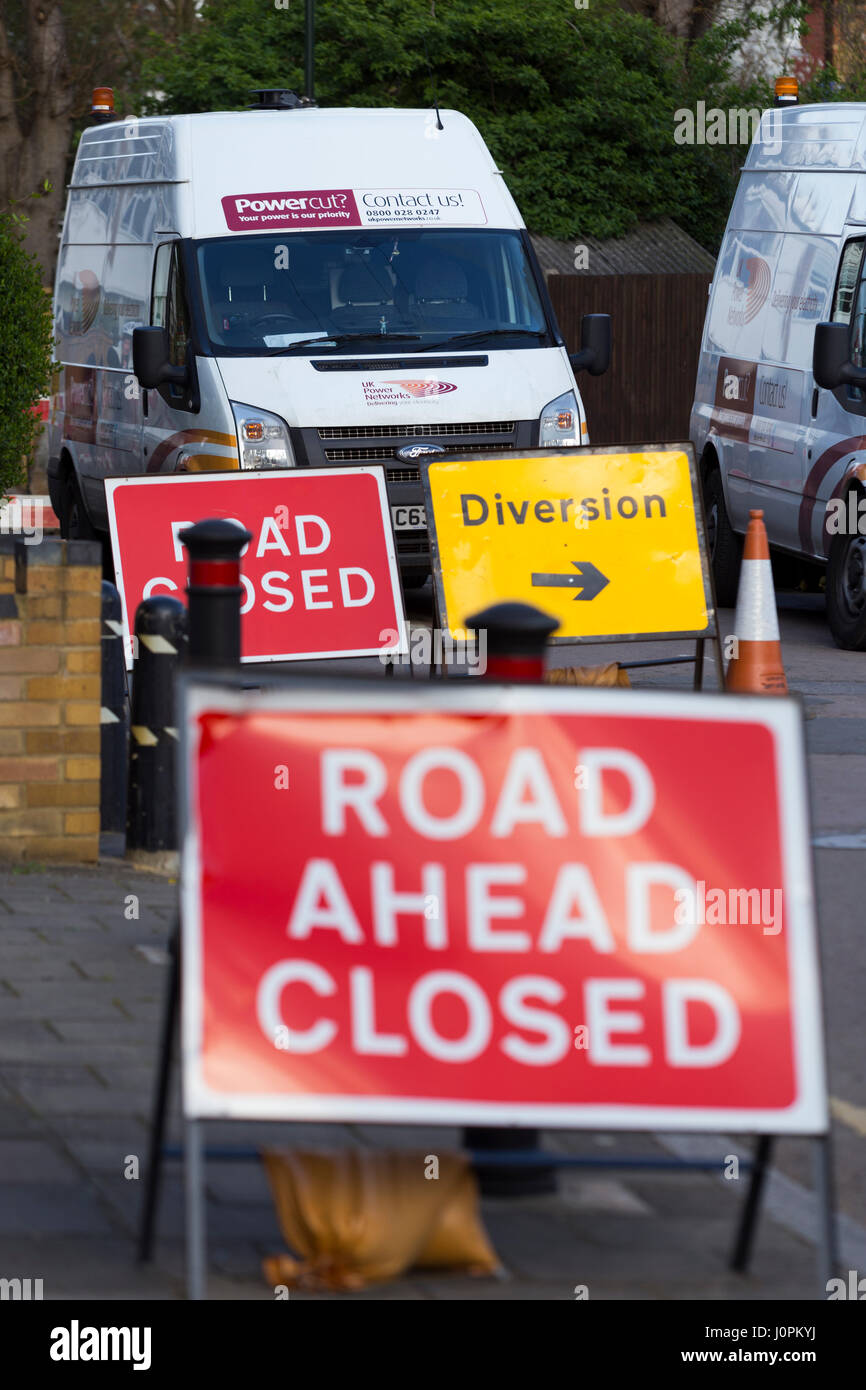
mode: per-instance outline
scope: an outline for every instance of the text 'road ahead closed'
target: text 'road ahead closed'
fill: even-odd
[[[188,865],[190,927],[203,1002],[189,1005],[202,1022],[188,1042],[201,1058],[193,1088],[207,1112],[349,1116],[353,1099],[369,1101],[379,1116],[410,1113],[419,1096],[457,1115],[461,1104],[516,1105],[574,1117],[603,1107],[650,1109],[659,1117],[739,1111],[783,1126],[811,1086],[805,1074],[821,1059],[802,963],[812,950],[803,889],[788,881],[784,793],[777,779],[785,757],[767,717],[720,717],[721,699],[693,697],[694,718],[642,714],[643,696],[594,698],[601,713],[581,713],[585,701],[546,692],[503,695],[487,685],[470,711],[456,708],[471,692],[451,693],[451,710],[424,708],[437,696],[413,692],[415,714],[402,694],[361,693],[382,711],[333,708],[355,693],[335,691],[304,710],[271,706],[234,714],[205,704],[192,727],[196,862]],[[759,914],[735,921],[696,907],[719,896],[758,905]],[[760,917],[761,904],[774,907],[769,931]],[[388,712],[388,699],[406,703],[407,713]],[[539,710],[506,713],[520,699]]]

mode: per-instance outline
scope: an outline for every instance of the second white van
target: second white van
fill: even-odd
[[[781,555],[826,568],[826,613],[835,642],[845,648],[866,650],[866,216],[866,105],[839,103],[766,111],[747,157],[728,222],[710,292],[691,419],[691,437],[700,463],[717,597],[722,605],[735,603],[743,534],[752,508],[762,508],[771,546]]]

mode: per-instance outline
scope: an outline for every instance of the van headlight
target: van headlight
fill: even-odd
[[[288,468],[296,466],[287,424],[278,416],[252,406],[232,402],[238,438],[240,469]]]
[[[539,447],[556,446],[570,446],[579,445],[581,441],[581,430],[580,417],[576,397],[573,392],[567,392],[550,402],[543,410],[540,417]]]

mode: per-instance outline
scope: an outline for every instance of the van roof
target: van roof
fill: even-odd
[[[866,103],[828,103],[822,104],[769,109],[763,113],[758,133],[749,150],[744,167],[748,170],[766,169],[799,171],[834,170],[866,170]]]
[[[435,214],[436,224],[522,228],[524,224],[501,174],[473,123],[456,110],[441,109],[441,130],[429,109],[332,109],[315,107],[283,111],[220,112],[163,117],[130,118],[84,130],[77,152],[71,187],[77,189],[147,183],[189,185],[176,190],[182,235],[205,237],[252,231],[298,230],[339,225],[320,212],[281,209],[280,199],[314,198],[319,208],[327,195],[340,194],[348,225],[421,225]],[[246,204],[237,218],[233,199]]]

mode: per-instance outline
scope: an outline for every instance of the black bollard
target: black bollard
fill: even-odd
[[[467,618],[464,626],[473,631],[486,631],[487,651],[486,678],[506,682],[541,682],[544,671],[544,651],[549,638],[560,624],[534,606],[520,602],[504,602],[492,606]],[[474,1168],[481,1192],[488,1196],[523,1196],[556,1192],[556,1168],[533,1163],[526,1166],[486,1164],[476,1158]],[[535,1129],[503,1129],[484,1127],[472,1127],[464,1130],[463,1147],[476,1154],[518,1151],[530,1154],[539,1151],[539,1131]]]
[[[120,594],[111,582],[102,580],[101,698],[100,752],[101,756],[100,785],[100,828],[102,833],[121,837],[125,834],[128,760],[127,747],[129,724],[126,675],[123,645],[123,630]]]
[[[179,538],[189,553],[189,574],[187,590],[190,622],[189,657],[192,666],[234,666],[240,662],[240,604],[243,588],[240,582],[240,552],[253,539],[250,532],[227,519],[207,519],[179,532]]]
[[[143,599],[135,615],[135,660],[133,672],[129,782],[127,805],[127,850],[157,851],[177,850],[176,809],[175,803],[177,732],[175,725],[175,675],[180,664],[185,661],[188,642],[188,614],[182,603],[166,594]]]

